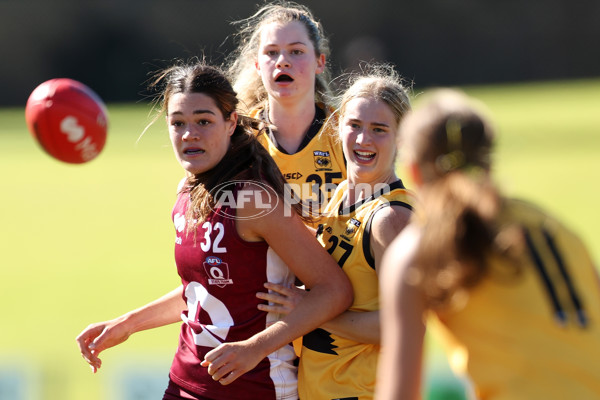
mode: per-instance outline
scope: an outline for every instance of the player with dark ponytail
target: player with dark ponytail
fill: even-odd
[[[311,235],[291,204],[286,203],[282,176],[272,159],[238,115],[236,94],[229,82],[220,70],[202,63],[177,65],[159,76],[157,82],[163,84],[160,101],[175,154],[186,175],[180,185],[172,216],[175,229],[175,261],[182,284],[161,298],[112,320],[90,325],[76,338],[81,354],[94,370],[101,366],[99,353],[125,341],[133,333],[182,321],[178,348],[169,373],[170,381],[162,399],[297,399],[296,357],[290,342],[347,309],[352,297],[351,285],[335,262]],[[255,295],[267,280],[274,279],[281,284],[293,284],[295,275],[312,290],[292,313],[284,316],[257,310],[259,300]]]

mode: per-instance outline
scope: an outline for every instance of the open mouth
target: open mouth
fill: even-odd
[[[293,82],[293,78],[289,75],[285,74],[282,74],[278,76],[277,77],[275,80],[277,82]]]
[[[190,148],[186,149],[182,152],[186,155],[193,155],[202,154],[206,152],[202,149],[198,148]]]
[[[354,154],[356,158],[360,161],[368,162],[374,159],[377,153],[371,152],[354,150]]]

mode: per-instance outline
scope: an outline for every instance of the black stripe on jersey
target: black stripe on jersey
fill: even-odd
[[[362,246],[365,259],[370,267],[375,270],[375,262],[374,258],[371,253],[370,238],[372,221],[376,212],[385,207],[392,206],[401,206],[406,208],[412,211],[413,207],[407,203],[400,201],[389,201],[391,202],[384,203],[377,207],[371,214],[368,220],[364,229],[363,240]]]
[[[547,230],[542,230],[546,242],[554,257],[560,272],[565,282],[568,289],[569,295],[577,313],[577,318],[580,326],[585,328],[588,324],[588,320],[587,316],[577,292],[575,289],[573,282],[567,270],[567,267],[552,235]]]
[[[341,201],[339,206],[338,213],[340,215],[346,215],[351,213],[355,211],[359,207],[377,198],[382,195],[390,192],[396,189],[406,189],[402,182],[399,178],[398,180],[384,187],[370,196],[351,205],[345,209],[343,207],[344,201]],[[347,197],[347,193],[343,195]]]
[[[567,321],[567,317],[565,311],[560,303],[554,286],[549,276],[543,261],[533,242],[530,232],[525,227],[523,231],[527,247],[537,269],[554,309],[554,313],[556,318],[561,325],[565,325]]]
[[[319,132],[324,124],[327,116],[325,110],[319,106],[320,105],[315,104],[315,115],[311,124],[301,143],[297,149],[294,154],[299,152],[305,148]],[[279,144],[274,134],[272,129],[266,131],[267,135],[271,141],[277,148],[281,153],[290,155],[290,153]],[[261,119],[269,124],[269,120],[267,114],[266,115],[267,110],[265,107],[260,114]]]

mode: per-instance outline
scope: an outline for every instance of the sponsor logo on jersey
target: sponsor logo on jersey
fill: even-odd
[[[181,213],[176,213],[173,219],[174,226],[176,230],[176,237],[175,242],[178,246],[182,244],[182,239],[178,234],[182,232],[185,228],[186,223],[185,219],[185,215],[179,214]]]
[[[347,223],[346,228],[343,234],[339,236],[349,241],[351,240],[361,224],[362,223],[354,218],[351,218]]]
[[[317,151],[313,151],[314,160],[314,164],[317,171],[332,171],[331,164],[332,166],[331,157],[329,151],[321,151],[315,150]]]
[[[294,172],[292,173],[287,173],[283,174],[284,178],[287,180],[294,180],[299,179],[304,176],[299,172]]]
[[[180,233],[184,230],[186,222],[185,219],[185,215],[179,214],[181,213],[176,213],[173,219],[174,224],[176,231]]]
[[[213,256],[208,256],[203,263],[205,271],[208,276],[208,281],[209,285],[215,285],[222,288],[229,284],[233,284],[233,280],[229,278],[229,271],[228,264],[222,261],[219,257]]]

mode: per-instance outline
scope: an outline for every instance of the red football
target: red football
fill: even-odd
[[[107,133],[107,113],[105,105],[98,95],[85,85],[77,81],[66,78],[50,79],[39,85],[31,94],[26,104],[25,117],[29,130],[46,152],[57,159],[69,163],[84,163],[93,159],[99,154],[105,145]]]

